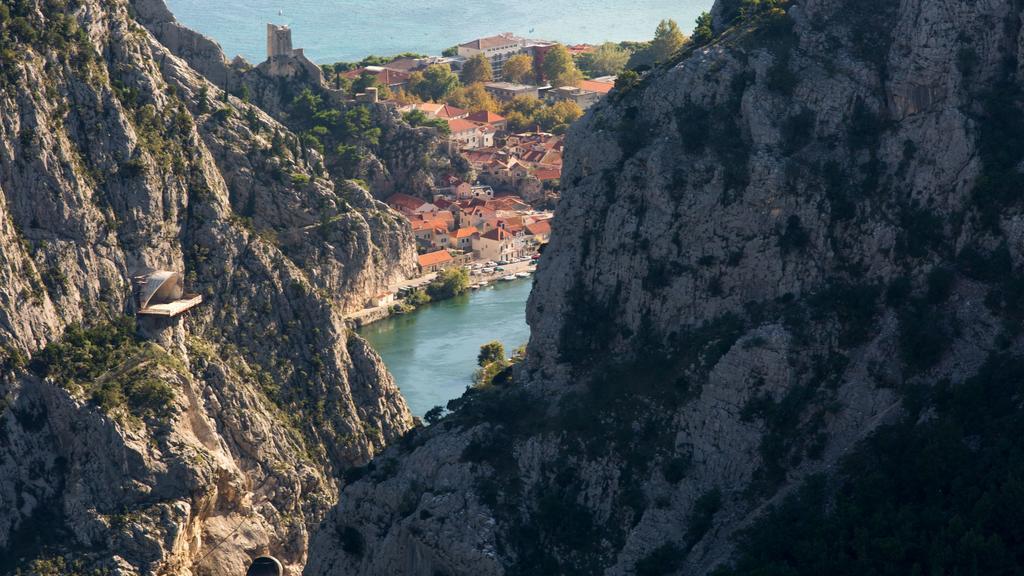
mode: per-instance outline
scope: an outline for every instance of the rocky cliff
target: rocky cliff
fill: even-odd
[[[176,53],[134,18],[144,8],[121,0],[23,0],[0,3],[0,440],[0,572],[89,573],[96,567],[114,574],[241,574],[252,554],[270,551],[297,571],[304,562],[309,531],[336,500],[336,474],[364,462],[413,424],[407,406],[375,353],[343,324],[343,313],[363,306],[368,296],[415,271],[415,248],[407,225],[359,184],[332,179],[297,135],[262,110],[221,90]],[[205,297],[202,306],[175,321],[140,320],[141,338],[129,316],[134,310],[129,278],[148,269],[184,270],[188,287]],[[178,27],[178,39],[209,55],[215,47],[207,41]]]
[[[984,455],[1019,468],[1020,452],[986,425],[985,411],[1020,424],[1019,373],[1012,375],[1024,350],[1020,307],[1024,301],[1024,107],[1024,12],[1019,1],[908,0],[753,2],[718,0],[712,28],[674,60],[632,83],[627,79],[571,131],[555,232],[543,257],[528,311],[532,334],[526,361],[491,387],[468,392],[441,423],[416,433],[348,477],[338,505],[314,539],[306,575],[701,574],[770,565],[767,556],[791,554],[776,573],[865,573],[842,563],[858,551],[911,572],[953,573],[965,546],[984,564],[996,557],[999,542],[1019,542],[1006,518],[973,524],[994,501],[962,490],[1001,475],[962,464]],[[885,501],[873,523],[847,526],[831,519],[858,517],[829,497],[843,486],[856,495],[868,469],[915,462],[915,474],[875,477],[876,496],[857,501],[863,510]],[[820,521],[793,535],[808,511],[783,505],[811,477],[819,488]],[[881,495],[916,494],[917,482],[939,506],[890,518],[913,499],[889,501]],[[925,535],[906,565],[895,559],[926,517],[943,528]],[[911,457],[937,446],[954,446],[960,465]],[[826,526],[837,547],[801,565],[792,561],[817,550]],[[981,413],[954,419],[965,389]],[[1013,480],[995,491],[1013,508]],[[902,529],[887,540],[882,530]]]

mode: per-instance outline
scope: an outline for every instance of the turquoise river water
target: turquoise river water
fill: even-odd
[[[710,8],[713,0],[521,0],[417,0],[166,0],[168,6],[182,23],[218,41],[229,58],[239,53],[253,63],[265,60],[265,27],[267,22],[292,25],[294,47],[305,48],[308,56],[318,63],[359,60],[368,55],[390,55],[409,51],[438,55],[444,48],[482,36],[510,32],[523,36],[572,43],[650,39],[658,22],[664,18],[675,18],[684,30],[690,30],[699,13]]]
[[[529,330],[525,320],[525,304],[532,286],[532,278],[508,282],[496,282],[490,287],[450,300],[431,304],[411,314],[392,317],[365,327],[359,332],[381,355],[407,400],[413,413],[419,417],[436,405],[444,406],[448,400],[460,396],[471,382],[480,346],[493,340],[502,341],[508,353],[529,340]]]

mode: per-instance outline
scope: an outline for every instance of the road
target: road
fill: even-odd
[[[525,271],[533,271],[533,261],[528,260],[503,266],[504,272],[496,272],[489,275],[470,275],[470,284],[499,281],[503,277]],[[374,322],[387,315],[387,312],[393,305],[367,308],[346,315],[344,319],[354,321],[360,325],[365,319],[372,318]],[[389,287],[389,291],[396,293],[402,288],[419,286],[427,284],[436,278],[436,272],[403,281]]]

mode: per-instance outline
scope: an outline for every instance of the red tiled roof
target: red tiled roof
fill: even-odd
[[[542,181],[561,179],[561,171],[556,169],[539,168],[541,169],[534,170],[533,175],[538,179]]]
[[[490,240],[494,240],[501,241],[513,238],[513,234],[501,228],[495,228],[482,235],[482,237]]]
[[[477,227],[467,227],[461,228],[451,233],[452,238],[456,239],[460,239],[470,237],[478,232]]]
[[[433,116],[444,119],[451,119],[468,116],[468,111],[447,104],[428,102],[414,105],[413,108]]]
[[[581,82],[579,87],[584,90],[604,94],[606,94],[614,88],[614,83],[599,82],[591,80],[585,80]]]
[[[427,203],[426,201],[403,193],[397,193],[386,199],[386,204],[397,209],[405,209],[414,211]]]
[[[442,250],[435,252],[418,256],[418,262],[421,267],[427,267],[452,261],[453,259],[449,252],[446,250]]]
[[[519,39],[500,35],[483,38],[480,38],[460,45],[460,47],[473,48],[471,49],[483,50],[516,44]]]
[[[478,112],[469,115],[466,119],[476,122],[491,124],[502,122],[506,120],[506,118],[498,114],[486,110]]]
[[[551,233],[551,229],[550,222],[547,220],[542,221],[527,225],[526,228],[527,232],[531,235],[548,235]]]
[[[360,78],[364,71],[371,74],[375,77],[378,84],[386,86],[392,86],[408,82],[410,74],[403,72],[385,68],[378,71],[367,70],[366,68],[358,68],[341,74],[347,79],[354,80]]]
[[[509,196],[502,196],[489,200],[487,200],[485,205],[489,208],[496,210],[509,210],[524,209],[529,207],[529,205],[517,196],[511,195]]]
[[[459,133],[479,129],[481,125],[464,119],[449,119],[448,122],[449,127],[452,133]]]

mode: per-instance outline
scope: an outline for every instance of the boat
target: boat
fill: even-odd
[[[517,279],[518,278],[514,275],[510,275],[502,278],[503,281],[513,281]]]
[[[532,275],[531,274],[530,272],[520,272],[515,275],[519,278],[528,278]]]

